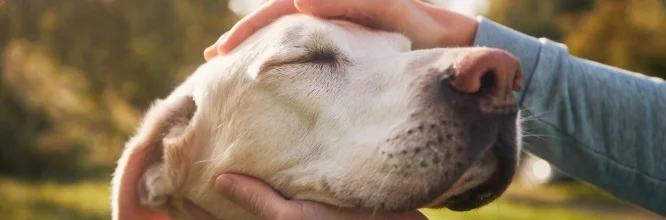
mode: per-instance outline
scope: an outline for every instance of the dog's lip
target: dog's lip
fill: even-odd
[[[452,196],[444,200],[439,204],[434,205],[434,207],[445,207],[453,211],[467,211],[481,207],[493,201],[502,195],[512,181],[515,172],[516,166],[513,162],[517,158],[500,158],[499,162],[493,174],[489,179],[467,191]],[[499,157],[508,156],[503,150],[502,141],[498,141],[493,148],[494,153]]]
[[[445,200],[437,206],[447,208],[454,211],[468,211],[473,209],[478,208],[489,203],[499,196],[503,192],[498,192],[495,188],[499,184],[501,180],[500,171],[496,170],[491,178],[477,186],[471,189],[459,194],[454,195]]]

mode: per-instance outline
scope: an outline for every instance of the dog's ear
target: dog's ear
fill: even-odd
[[[126,145],[115,172],[113,180],[113,189],[112,199],[113,219],[143,219],[147,220],[160,219],[168,219],[157,211],[164,213],[168,210],[168,199],[172,192],[172,187],[166,179],[166,173],[163,162],[165,146],[170,147],[169,143],[180,142],[188,136],[189,124],[197,108],[196,104],[191,96],[178,96],[172,95],[165,100],[156,102],[145,116],[138,132]]]

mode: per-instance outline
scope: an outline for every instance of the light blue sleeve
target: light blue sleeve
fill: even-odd
[[[495,23],[483,17],[478,17],[480,23],[474,45],[504,49],[518,57],[522,65],[524,91],[515,94],[522,110],[522,124],[524,132],[523,147],[528,151],[548,161],[562,171],[597,186],[620,198],[631,202],[662,215],[666,215],[666,84],[662,79],[648,77],[624,70],[577,58],[569,54],[566,46],[546,39],[536,39]]]

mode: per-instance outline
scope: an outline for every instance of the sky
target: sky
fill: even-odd
[[[451,10],[464,14],[472,16],[483,14],[487,9],[488,4],[489,0],[432,0],[430,1],[437,5],[443,6]],[[230,0],[229,5],[232,11],[240,15],[245,15],[249,13],[255,9],[261,6],[266,0]]]

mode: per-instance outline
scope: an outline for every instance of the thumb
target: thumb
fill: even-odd
[[[225,174],[218,177],[215,185],[217,190],[228,199],[254,214],[266,218],[271,219],[276,217],[283,206],[285,206],[287,201],[270,187],[259,180],[253,178],[240,175],[230,174]]]
[[[352,0],[295,0],[295,6],[300,12],[320,17],[335,17],[346,16],[367,15],[371,15],[378,8],[376,3],[382,3],[375,0],[366,1]]]

